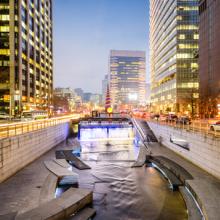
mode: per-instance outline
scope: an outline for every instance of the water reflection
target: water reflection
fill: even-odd
[[[89,129],[91,128],[80,129],[80,140],[83,141],[91,141],[95,139],[111,139],[109,138],[118,139],[134,139],[134,134],[133,129],[132,127],[124,128],[109,128],[105,127],[107,128],[95,128]]]
[[[142,220],[165,219],[170,220],[175,219],[187,219],[187,214],[184,202],[181,196],[178,192],[172,192],[168,187],[167,181],[153,168],[141,167],[143,168],[131,168],[131,167],[138,155],[139,149],[132,128],[114,129],[83,129],[81,131],[81,145],[82,147],[81,158],[93,168],[88,171],[84,171],[80,173],[80,187],[91,188],[94,192],[94,208],[98,211],[95,220]]]

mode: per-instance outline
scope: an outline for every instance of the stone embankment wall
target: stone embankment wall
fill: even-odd
[[[183,157],[200,167],[213,175],[220,178],[220,138],[217,138],[200,133],[193,133],[186,130],[170,127],[165,125],[161,125],[153,122],[148,122],[149,125],[158,139],[162,142],[163,145],[169,148],[179,154]],[[189,150],[183,148],[175,144],[170,142],[170,137],[183,140],[188,143]]]
[[[54,126],[45,128],[41,130],[39,130],[8,138],[0,140],[0,182],[5,180],[30,163],[58,144],[65,140],[67,138],[69,131],[69,123],[68,122],[60,124]]]

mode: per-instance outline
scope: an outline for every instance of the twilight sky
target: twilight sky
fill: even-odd
[[[148,31],[149,29],[148,0],[54,0],[54,71],[55,87],[70,87],[75,88],[80,87],[87,92],[96,92],[101,93],[101,83],[104,75],[108,73],[108,63],[109,51],[112,49],[139,50],[143,50],[147,51],[147,62],[148,60]]]

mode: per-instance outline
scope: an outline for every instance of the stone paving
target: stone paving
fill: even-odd
[[[64,149],[73,149],[73,143],[68,143],[64,142],[56,147],[45,154],[30,164],[10,178],[4,182],[0,184],[0,216],[12,212],[24,212],[30,209],[37,207],[39,204],[40,192],[45,180],[50,173],[46,168],[43,161],[50,160],[55,157],[55,150]]]

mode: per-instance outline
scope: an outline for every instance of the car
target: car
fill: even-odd
[[[176,122],[178,120],[178,116],[174,114],[169,114],[166,118],[166,122]]]
[[[0,120],[9,120],[10,118],[9,114],[8,114],[5,112],[0,112]]]
[[[220,121],[218,121],[210,125],[210,130],[213,131],[220,131]]]
[[[167,117],[169,116],[167,115],[160,115],[160,121],[166,121]]]
[[[150,118],[151,116],[151,119],[156,119],[157,121],[160,117],[160,115],[159,114],[151,114]]]
[[[182,116],[178,118],[176,122],[179,124],[182,124],[187,125],[191,124],[191,121],[189,117],[187,116]]]

